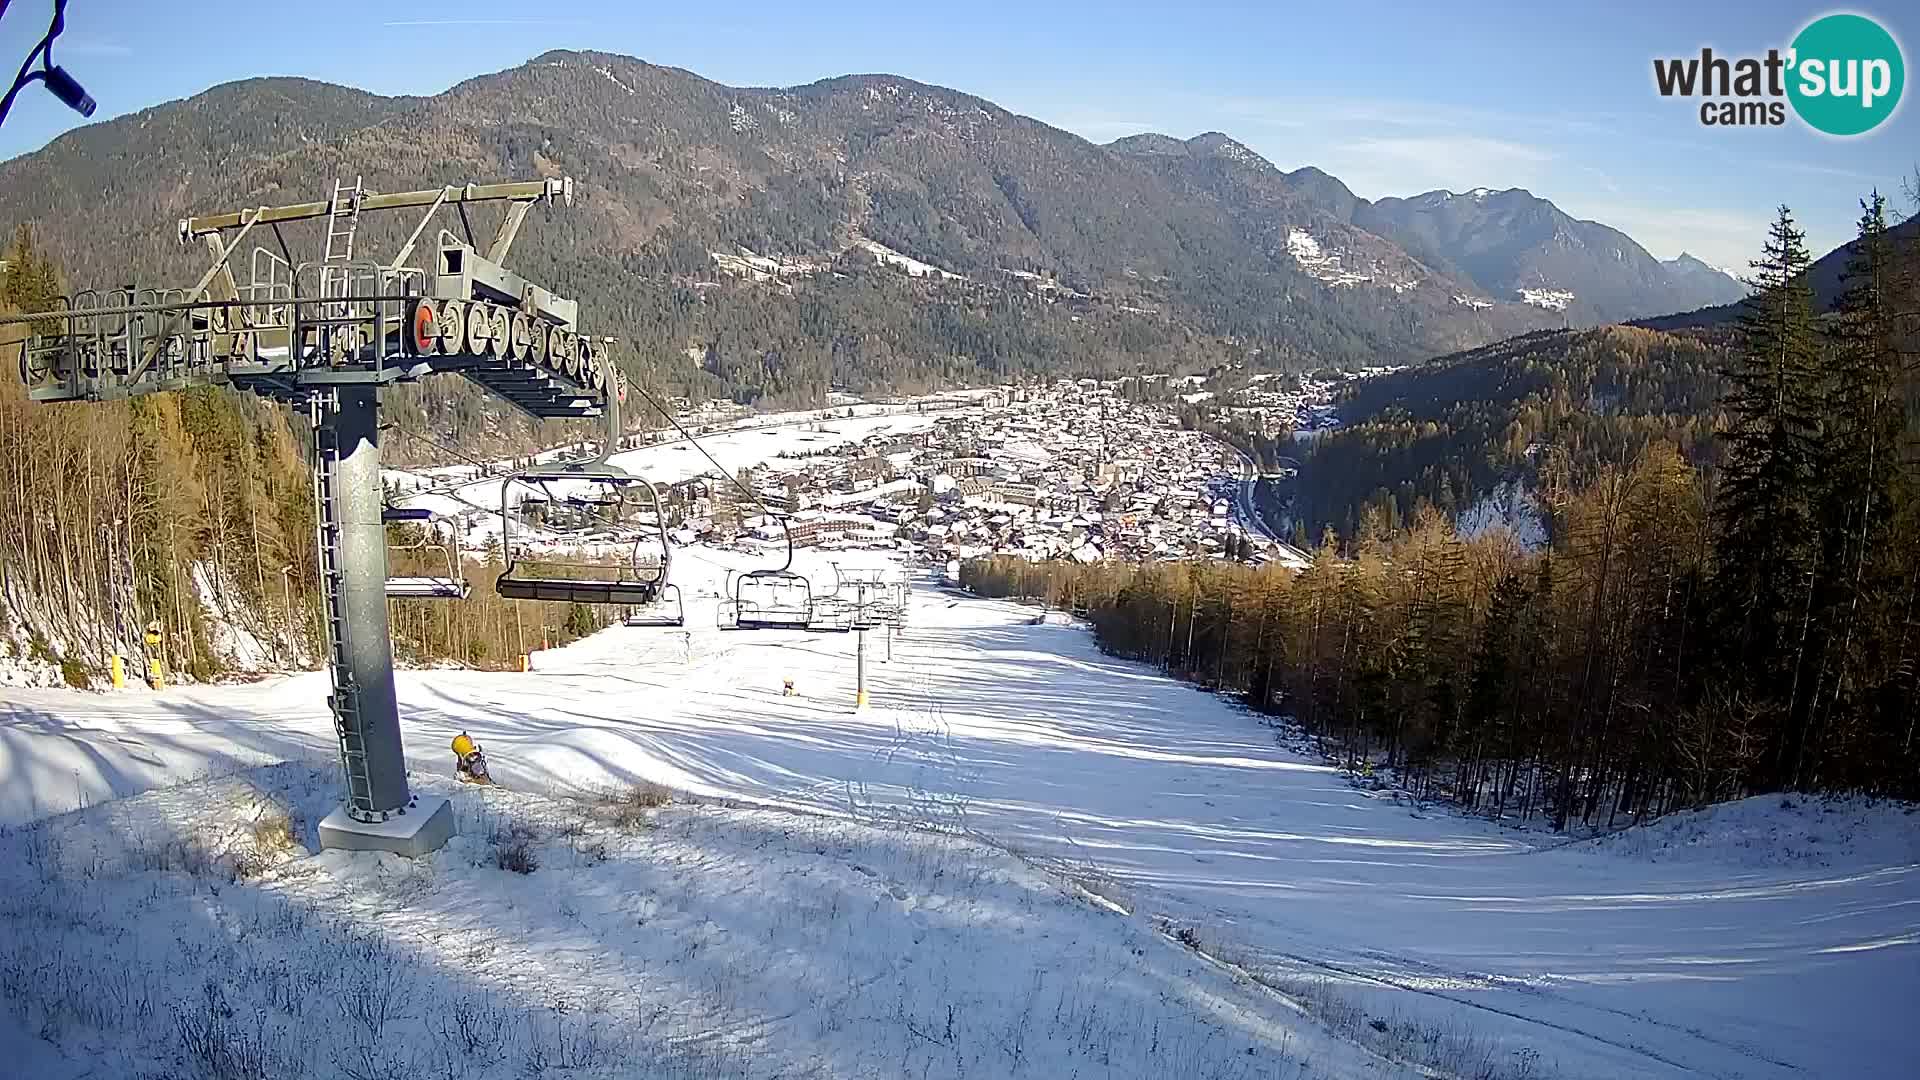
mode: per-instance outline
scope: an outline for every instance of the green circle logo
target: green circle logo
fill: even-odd
[[[1808,24],[1792,41],[1787,94],[1797,114],[1812,128],[1830,135],[1851,136],[1869,132],[1891,116],[1898,104],[1904,85],[1904,61],[1899,45],[1888,31],[1871,19],[1857,14],[1830,14]]]

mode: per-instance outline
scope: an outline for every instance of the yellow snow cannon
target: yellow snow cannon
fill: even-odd
[[[463,783],[492,784],[481,748],[464,730],[452,740],[451,747],[456,756],[456,776]]]

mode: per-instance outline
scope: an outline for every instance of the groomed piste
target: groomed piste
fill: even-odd
[[[1754,799],[1603,841],[1572,843],[1409,807],[1280,745],[1273,729],[1234,704],[1100,654],[1084,628],[1033,620],[1034,610],[922,586],[887,663],[869,634],[871,708],[855,712],[851,634],[712,629],[725,572],[751,557],[692,547],[679,564],[689,607],[685,630],[616,627],[537,657],[532,672],[402,671],[398,690],[412,765],[426,789],[452,788],[448,740],[464,729],[484,745],[500,791],[462,793],[457,842],[424,862],[318,850],[302,833],[329,798],[331,738],[318,675],[110,696],[10,689],[0,723],[0,814],[7,823],[8,922],[28,930],[36,896],[109,897],[86,874],[158,900],[123,917],[131,939],[160,947],[181,936],[186,903],[214,953],[243,963],[276,964],[255,921],[291,904],[317,949],[345,933],[369,950],[399,950],[428,1001],[485,1000],[532,1035],[551,1013],[624,1038],[632,1024],[583,1005],[681,1010],[632,1038],[714,1051],[670,1075],[1113,1075],[1392,1075],[1418,1061],[1487,1062],[1493,1076],[1900,1076],[1911,1061],[1905,1010],[1920,992],[1920,817],[1906,806]],[[83,1016],[11,1033],[75,1074],[114,1040]],[[224,878],[216,868],[254,845],[232,829],[268,805],[293,808],[292,843]],[[593,807],[644,782],[677,794],[640,829],[606,827]],[[442,1010],[396,1006],[394,1024],[429,1053]],[[521,820],[539,868],[521,878],[493,862]],[[1165,1024],[1198,1072],[1118,1034]],[[196,879],[165,846],[199,838],[216,871]],[[129,953],[74,944],[64,963],[113,971]],[[795,566],[825,582],[827,555],[803,550]],[[9,984],[13,1024],[43,1023]],[[1022,958],[1012,968],[977,958],[994,948]],[[140,793],[213,774],[235,779]],[[938,912],[966,911],[959,933]]]

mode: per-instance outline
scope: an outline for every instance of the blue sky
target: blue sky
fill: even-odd
[[[1662,258],[1688,249],[1718,265],[1743,266],[1780,202],[1795,208],[1818,254],[1850,236],[1859,195],[1875,185],[1897,197],[1920,157],[1920,108],[1910,102],[1870,136],[1835,141],[1802,128],[1705,129],[1693,104],[1656,96],[1650,69],[1654,56],[1762,53],[1832,6],[1764,0],[1564,5],[1549,3],[1126,4],[678,3],[299,2],[73,0],[55,58],[85,82],[105,119],[256,74],[302,75],[390,94],[431,94],[473,75],[513,66],[552,47],[619,51],[734,85],[792,85],[840,74],[885,72],[967,91],[1100,142],[1149,129],[1183,137],[1220,129],[1287,169],[1316,164],[1368,198],[1480,186],[1528,188],[1574,214],[1621,227]],[[36,86],[22,94],[0,135],[0,159],[34,150],[78,120]],[[13,66],[44,30],[51,0],[13,0],[0,24],[0,61]],[[1920,13],[1889,3],[1848,8],[1880,18],[1916,60]]]

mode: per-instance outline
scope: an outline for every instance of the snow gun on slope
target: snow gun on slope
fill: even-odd
[[[464,730],[452,740],[451,747],[456,756],[456,775],[461,782],[485,785],[493,785],[483,753],[480,747]]]

